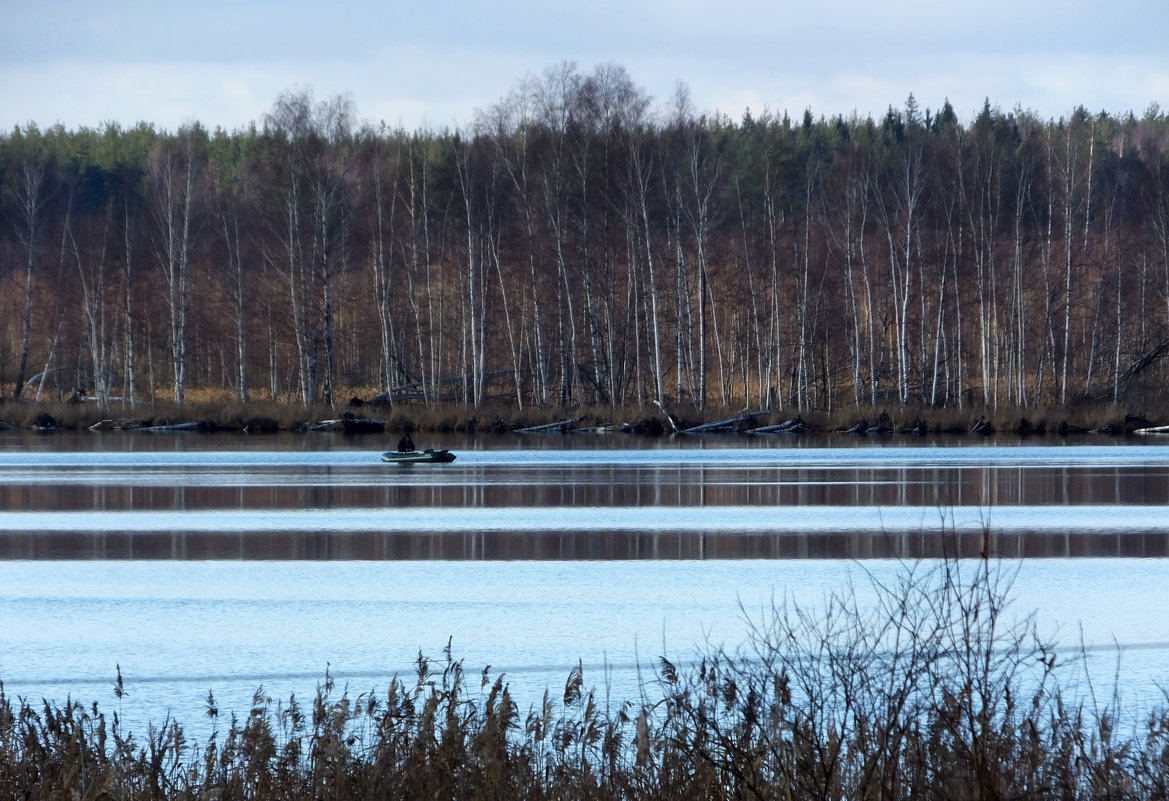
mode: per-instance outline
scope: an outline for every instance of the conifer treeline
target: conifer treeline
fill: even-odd
[[[79,129],[20,127],[0,138],[3,225],[0,229],[0,376],[8,393],[29,397],[81,389],[104,400],[184,399],[190,388],[230,388],[240,400],[264,397],[333,404],[360,390],[394,390],[394,397],[542,405],[651,403],[827,409],[884,404],[1020,408],[1092,398],[1139,403],[1148,387],[1165,382],[1169,329],[1169,117],[1153,105],[1142,118],[1076,111],[1055,121],[987,105],[970,123],[961,122],[948,102],[936,114],[910,99],[880,119],[747,114],[739,121],[696,113],[681,89],[665,113],[651,114],[649,99],[617,65],[586,72],[564,63],[522,84],[461,131],[406,131],[358,124],[351,101],[298,91],[280,96],[261,125],[226,133],[193,124],[168,133],[147,124]]]

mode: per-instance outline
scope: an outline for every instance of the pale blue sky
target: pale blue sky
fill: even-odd
[[[1169,110],[1169,0],[987,0],[976,2],[830,0],[795,2],[791,0],[596,0],[579,4],[549,0],[337,2],[65,0],[0,0],[0,131],[31,121],[40,125],[95,126],[111,120],[130,126],[144,119],[170,131],[190,121],[233,129],[261,120],[281,91],[310,87],[318,98],[350,92],[360,119],[410,129],[460,127],[473,123],[475,111],[500,101],[525,77],[564,60],[576,62],[583,73],[606,61],[621,65],[660,107],[669,102],[679,81],[688,85],[695,109],[740,118],[745,108],[821,116],[882,114],[914,93],[921,107],[936,109],[948,98],[962,119],[970,119],[987,99],[1005,110],[1019,105],[1046,118],[1059,118],[1081,103],[1091,111],[1143,114],[1153,101]]]

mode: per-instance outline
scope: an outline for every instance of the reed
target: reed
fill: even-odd
[[[1169,710],[1127,708],[1119,695],[1084,699],[1063,690],[1076,676],[1077,660],[1042,637],[1031,616],[1011,611],[1011,568],[985,559],[907,565],[894,582],[848,585],[815,607],[780,601],[751,622],[750,632],[739,648],[700,648],[689,666],[660,659],[641,697],[603,704],[579,665],[570,671],[562,692],[546,691],[541,702],[521,713],[503,675],[466,671],[448,644],[436,660],[419,654],[412,676],[395,677],[384,691],[353,694],[326,673],[312,700],[276,703],[260,688],[246,717],[222,721],[212,693],[206,707],[215,732],[204,742],[190,741],[180,722],[168,719],[140,735],[122,730],[118,716],[74,701],[36,706],[0,693],[0,797],[27,799],[405,799],[790,799],[1158,799],[1169,793]]]

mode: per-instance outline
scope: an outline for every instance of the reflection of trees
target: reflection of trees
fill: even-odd
[[[324,531],[250,532],[207,532],[17,533],[0,535],[0,559],[101,559],[390,560],[605,560],[796,559],[934,559],[950,557],[979,557],[989,544],[984,533],[950,534],[931,531],[822,533],[818,534],[640,531],[607,533],[554,531],[518,532],[340,532]],[[994,556],[1007,559],[1085,557],[1169,557],[1169,534],[1162,532],[1091,533],[1076,532],[1062,535],[1017,533],[992,536],[989,542]]]

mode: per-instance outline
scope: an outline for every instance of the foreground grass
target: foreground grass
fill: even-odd
[[[34,705],[0,695],[0,798],[27,799],[555,799],[1154,799],[1169,797],[1169,712],[1125,710],[1118,699],[1078,698],[1061,688],[1078,668],[1040,638],[1032,618],[1009,611],[1010,570],[984,561],[947,562],[935,567],[907,566],[893,584],[844,588],[815,609],[780,603],[755,622],[740,649],[701,651],[685,669],[661,658],[643,696],[603,709],[579,668],[571,672],[562,691],[523,713],[511,699],[505,677],[467,672],[448,650],[435,662],[419,656],[415,675],[393,681],[382,696],[350,696],[327,676],[306,708],[294,700],[276,705],[260,691],[247,718],[220,722],[212,695],[207,710],[218,729],[206,742],[189,741],[180,722],[167,720],[144,733],[127,733],[95,704]]]

